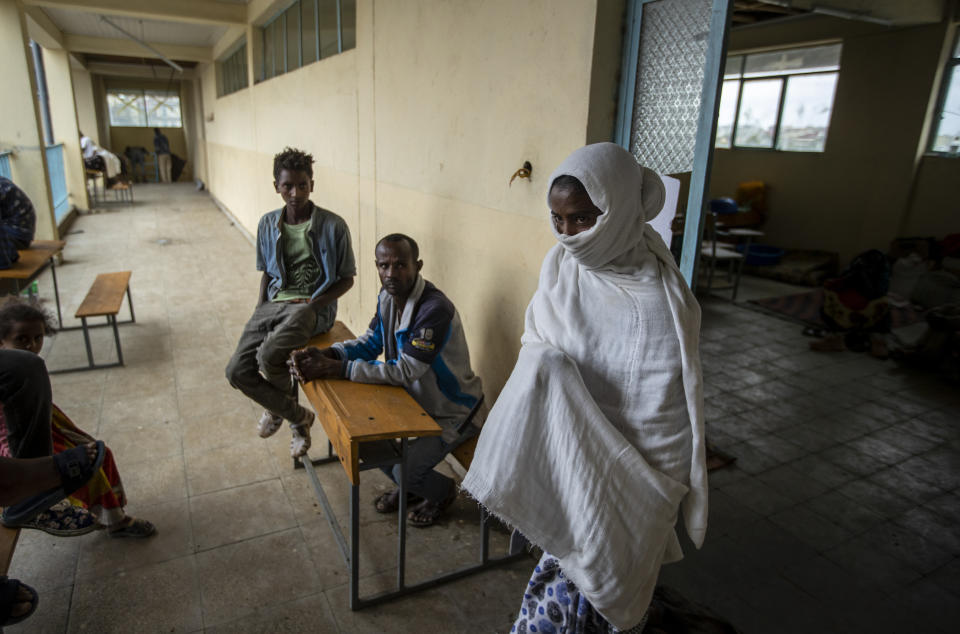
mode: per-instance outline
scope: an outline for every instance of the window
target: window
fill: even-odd
[[[248,86],[247,65],[247,49],[245,41],[236,50],[225,57],[219,63],[219,75],[218,96],[224,96],[242,90]]]
[[[107,94],[107,101],[111,126],[126,127],[182,127],[180,100],[178,93],[163,90],[121,89],[110,89]]]
[[[833,44],[729,56],[725,68],[718,116],[715,146],[719,148],[765,148],[789,151],[820,152],[824,150],[839,69],[841,44]]]
[[[262,28],[262,66],[260,74],[261,81],[296,69],[355,47],[356,37],[356,0],[296,0]]]
[[[960,35],[959,33],[943,78],[943,86],[938,106],[938,119],[934,127],[930,148],[932,152],[957,156],[960,151]]]

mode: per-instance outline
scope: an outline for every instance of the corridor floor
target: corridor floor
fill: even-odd
[[[106,441],[115,453],[129,498],[128,512],[155,522],[160,534],[149,541],[111,540],[102,531],[71,540],[23,530],[10,572],[41,592],[39,612],[12,632],[508,632],[534,559],[356,613],[347,608],[346,569],[304,472],[292,470],[285,430],[266,442],[255,436],[257,409],[226,383],[222,371],[255,301],[259,280],[252,246],[207,196],[188,185],[138,185],[136,205],[117,205],[79,218],[66,237],[65,261],[57,269],[65,315],[72,315],[96,273],[129,269],[137,324],[120,326],[126,367],[53,376],[54,400],[82,428]],[[702,347],[710,443],[737,457],[736,465],[711,473],[711,520],[705,546],[663,570],[661,581],[733,622],[743,633],[816,632],[948,632],[960,621],[960,400],[954,388],[856,353],[813,354],[796,326],[712,298],[705,303]],[[409,531],[408,568],[415,578],[466,564],[480,550],[475,507],[462,497],[444,526]],[[373,473],[362,489],[362,593],[383,588],[394,560],[396,521],[373,513],[371,501],[389,482]],[[44,353],[51,370],[85,363],[82,335],[73,330],[48,340]],[[338,464],[318,468],[342,525],[347,522],[347,488]],[[108,329],[97,329],[93,338],[97,360],[113,359],[113,341]],[[40,279],[40,297],[51,298],[49,272]]]

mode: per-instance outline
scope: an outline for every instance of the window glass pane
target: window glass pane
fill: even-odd
[[[954,59],[955,58],[960,58],[960,35],[958,35],[953,54]]]
[[[727,57],[725,68],[724,79],[728,79],[739,78],[741,72],[741,68],[743,60],[743,56],[738,56]]]
[[[715,147],[722,148],[731,148],[733,126],[736,113],[736,105],[740,82],[739,80],[728,80],[723,82],[718,115]]]
[[[956,65],[949,71],[949,83],[944,100],[940,119],[937,125],[932,151],[956,153],[960,150],[960,65]]]
[[[110,124],[114,126],[142,127],[147,125],[146,115],[144,109],[143,94],[139,91],[110,91],[107,96]]]
[[[302,57],[304,65],[318,60],[317,49],[316,17],[315,8],[315,0],[300,0],[301,12],[302,42]]]
[[[341,0],[341,14],[343,41],[342,49],[344,51],[355,48],[356,44],[356,4],[355,0]]]
[[[286,21],[286,57],[287,63],[286,68],[288,72],[300,67],[300,24],[299,3],[292,5],[285,13]]]
[[[144,95],[147,119],[147,127],[181,127],[181,120],[180,99],[178,94],[147,91]]]
[[[325,58],[338,53],[337,8],[337,0],[318,0],[319,19],[320,29],[320,57]]]
[[[772,147],[774,138],[782,80],[778,79],[745,81],[741,97],[740,111],[737,121],[737,131],[734,144],[738,146],[751,147]]]
[[[792,151],[823,151],[829,122],[837,79],[837,73],[788,77],[777,145],[778,149]]]
[[[274,48],[273,52],[274,60],[274,72],[276,76],[285,73],[285,59],[284,42],[283,21],[282,16],[272,23]]]
[[[747,55],[744,73],[744,77],[756,77],[819,71],[839,70],[840,53],[841,49],[840,44],[766,52]]]
[[[274,35],[273,22],[264,28],[263,33],[263,62],[263,75],[265,79],[271,78],[276,74],[274,68]]]

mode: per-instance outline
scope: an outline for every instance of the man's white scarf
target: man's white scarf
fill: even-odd
[[[697,547],[701,546],[707,526],[707,497],[701,375],[698,347],[700,310],[661,237],[645,222],[658,214],[664,201],[663,181],[617,145],[605,143],[582,147],[565,160],[549,179],[550,185],[560,175],[576,176],[602,214],[593,228],[572,237],[556,234],[559,242],[544,258],[537,290],[527,310],[525,331],[517,364],[488,417],[463,487],[488,509],[560,560],[561,568],[598,611],[619,630],[638,624],[649,604],[661,564],[683,557],[674,528],[680,506],[688,534]]]

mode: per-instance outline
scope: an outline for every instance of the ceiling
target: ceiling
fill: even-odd
[[[237,30],[248,23],[246,0],[155,0],[148,6],[126,0],[23,0],[33,21],[42,29],[59,37],[59,44],[74,53],[80,62],[96,61],[99,67],[105,64],[139,65],[146,70],[146,58],[163,63],[152,53],[106,22],[105,18],[131,35],[151,45],[172,60],[186,60],[193,63],[211,61],[214,47],[230,29]],[[744,27],[776,20],[819,14],[891,26],[903,26],[941,22],[950,0],[733,0],[733,27]]]
[[[192,46],[213,47],[228,29],[226,25],[206,24],[138,18],[114,15],[108,15],[108,20],[146,42]],[[125,35],[102,20],[100,13],[62,8],[44,7],[40,8],[62,32],[67,34],[115,39],[129,39]]]
[[[853,20],[864,21],[889,26],[904,26],[937,23],[943,20],[947,8],[948,0],[734,0],[733,26],[743,26],[801,15],[824,15]]]

